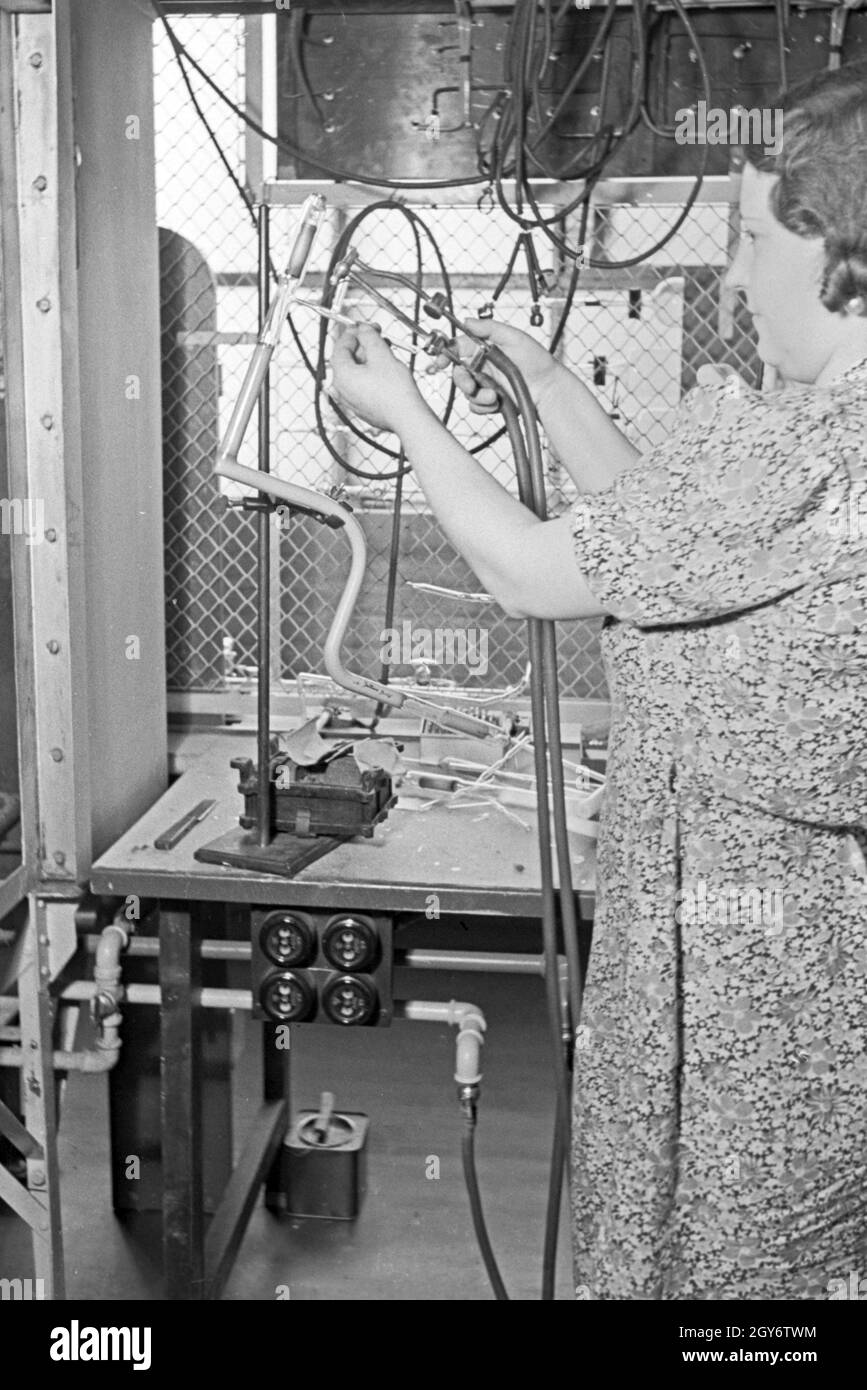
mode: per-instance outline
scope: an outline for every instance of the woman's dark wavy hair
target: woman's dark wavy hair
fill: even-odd
[[[744,156],[758,171],[778,174],[770,204],[779,222],[801,237],[824,237],[826,258],[820,297],[827,310],[839,311],[852,299],[861,296],[867,315],[867,60],[819,74],[793,87],[772,104],[782,111],[782,138],[776,153],[766,154],[762,145],[744,145]]]

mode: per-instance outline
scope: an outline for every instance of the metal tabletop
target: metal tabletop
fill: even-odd
[[[338,847],[293,878],[197,862],[193,851],[234,827],[242,810],[237,771],[228,765],[233,756],[250,754],[250,737],[225,733],[202,740],[200,753],[186,761],[186,770],[132,827],[92,865],[90,880],[94,893],[121,896],[132,893],[155,898],[378,911],[424,911],[432,894],[438,895],[437,911],[532,916],[541,914],[541,886],[535,816],[522,809],[519,814],[527,830],[495,807],[459,809],[436,806],[426,810],[395,807],[370,839],[359,838]],[[586,915],[592,915],[596,842],[571,834],[574,887]],[[203,799],[215,799],[218,805],[171,850],[154,849],[156,837]]]

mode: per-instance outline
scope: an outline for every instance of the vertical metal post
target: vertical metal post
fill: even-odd
[[[22,1049],[24,1053],[22,1072],[23,1115],[27,1130],[38,1146],[38,1151],[27,1158],[27,1187],[36,1205],[44,1214],[42,1222],[33,1225],[34,1277],[44,1281],[46,1299],[65,1299],[62,1231],[57,1143],[57,1103],[53,1065],[53,1005],[49,992],[50,976],[48,927],[45,902],[31,893],[18,986]]]
[[[244,18],[243,46],[245,95],[245,109],[258,124],[263,125],[262,73],[263,57],[263,19],[261,15],[254,14]],[[244,168],[246,185],[256,199],[260,199],[263,180],[263,138],[247,125],[244,131]]]
[[[161,993],[161,1122],[163,1185],[163,1247],[167,1299],[174,1301],[202,1300],[204,1292],[203,1212],[200,1007],[198,998],[201,982],[201,961],[196,932],[197,916],[191,906],[169,905],[168,910],[160,909],[159,981]]]
[[[257,844],[265,847],[271,842],[270,789],[270,621],[271,579],[270,570],[271,514],[270,505],[263,505],[257,512],[257,585],[258,611],[257,620],[258,654],[257,749],[258,769]],[[258,283],[260,332],[264,326],[270,301],[270,209],[264,201],[258,208]],[[270,472],[270,384],[266,374],[258,405],[258,465],[261,472]]]
[[[287,1036],[285,1026],[265,1022],[262,1026],[262,1052],[263,1102],[286,1100],[291,1120],[290,1081],[290,1049],[282,1045]],[[286,1211],[286,1200],[283,1187],[282,1145],[265,1179],[265,1205],[270,1211]]]
[[[29,879],[58,880],[71,887],[85,879],[91,858],[91,796],[87,730],[88,654],[86,625],[78,355],[78,289],[75,261],[75,198],[68,6],[63,4],[50,13],[0,14],[0,230],[3,270],[3,348],[7,373],[8,491],[21,508],[19,533],[10,537],[19,713],[23,849]]]

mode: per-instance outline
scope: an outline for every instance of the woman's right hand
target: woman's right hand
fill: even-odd
[[[558,363],[532,336],[520,330],[489,319],[467,320],[465,327],[474,338],[459,338],[457,344],[460,355],[466,359],[471,358],[478,345],[477,340],[481,338],[502,350],[521,372],[536,405],[558,370]],[[455,367],[453,377],[456,387],[468,398],[472,411],[479,413],[493,413],[498,407],[497,395],[491,388],[481,387],[465,367]],[[483,362],[481,370],[496,381],[505,383],[494,368]],[[427,370],[435,371],[450,365],[449,358],[441,357]]]

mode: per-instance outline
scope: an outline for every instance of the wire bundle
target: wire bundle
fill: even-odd
[[[578,60],[549,115],[542,113],[542,89],[553,54],[555,35],[573,0],[517,0],[505,43],[503,81],[475,127],[479,171],[476,175],[436,180],[398,180],[342,168],[291,141],[268,132],[228,96],[176,37],[158,0],[150,0],[168,36],[192,100],[232,180],[239,185],[195,97],[184,64],[188,64],[242,122],[289,157],[307,164],[329,179],[395,190],[424,189],[432,191],[490,183],[501,209],[523,229],[539,228],[565,256],[575,259],[583,256],[584,242],[570,245],[564,231],[566,218],[587,202],[610,160],[642,121],[658,134],[673,138],[673,133],[658,127],[650,114],[646,97],[654,16],[649,0],[632,0],[632,99],[620,129],[605,120],[612,56],[612,37],[618,0],[609,0],[589,48]],[[555,166],[543,153],[544,146],[594,61],[602,62],[599,126],[588,146]],[[625,260],[589,260],[589,264],[601,268],[629,268],[652,256],[676,234],[697,198],[708,156],[705,146],[694,186],[679,217],[663,237],[639,254]],[[550,216],[543,215],[531,182],[540,178],[582,183],[573,201]],[[670,1],[688,36],[701,73],[705,100],[711,102],[710,78],[702,47],[682,0]],[[296,68],[305,77],[302,86],[318,115],[318,107],[303,65],[303,30],[295,19],[292,33]],[[504,182],[515,180],[515,207],[508,201]]]
[[[557,28],[571,7],[570,0],[563,0],[555,9],[554,0],[517,0],[505,52],[505,88],[489,106],[481,123],[481,135],[490,123],[494,129],[489,148],[478,147],[480,166],[490,179],[500,208],[524,229],[539,228],[565,258],[580,259],[597,269],[628,269],[651,257],[670,241],[684,223],[699,194],[707,163],[707,147],[703,149],[700,165],[684,207],[665,235],[635,256],[620,260],[586,258],[583,237],[573,246],[562,232],[554,228],[578,208],[588,205],[595,186],[615,154],[642,122],[667,139],[674,135],[655,126],[649,114],[646,97],[650,64],[650,28],[654,16],[647,0],[633,0],[631,8],[631,100],[619,129],[606,118],[612,61],[612,37],[618,0],[609,0],[589,47],[565,82],[554,107],[544,114],[542,107],[542,83],[554,58],[553,49]],[[586,138],[590,145],[555,164],[544,154],[546,142],[557,132],[555,127],[595,61],[602,63],[597,132]],[[583,183],[575,198],[551,217],[543,215],[532,182],[540,178]],[[706,102],[711,103],[710,75],[700,41],[681,0],[671,2],[689,38],[700,69]],[[515,206],[510,203],[503,183],[513,179]],[[563,136],[580,144],[582,136]]]

